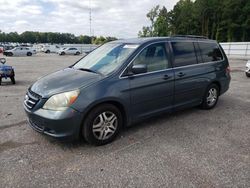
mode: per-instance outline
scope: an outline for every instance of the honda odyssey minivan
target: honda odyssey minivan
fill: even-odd
[[[199,106],[204,109],[211,109],[215,107],[220,96],[228,90],[230,82],[230,69],[228,60],[223,50],[217,42],[203,37],[189,36],[177,36],[175,37],[130,39],[126,40],[119,40],[104,44],[71,66],[41,78],[31,86],[28,90],[24,100],[24,108],[28,117],[29,124],[34,130],[56,138],[77,138],[82,137],[91,144],[98,145],[102,145],[111,142],[117,135],[123,126],[129,126],[147,118],[163,113],[170,112],[196,106]]]

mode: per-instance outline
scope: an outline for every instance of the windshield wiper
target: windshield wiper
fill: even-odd
[[[100,72],[92,70],[93,69],[81,68],[76,69],[79,70],[89,72],[95,73],[101,75],[102,75]]]

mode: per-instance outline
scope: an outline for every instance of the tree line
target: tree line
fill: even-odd
[[[250,41],[250,0],[195,0],[197,1],[189,0],[181,0],[174,6],[173,10],[169,11],[164,7],[157,6],[152,8],[148,14],[146,15],[150,22],[150,26],[144,26],[138,34],[140,37],[159,36],[182,35],[200,35],[223,42],[233,42]]]
[[[107,37],[99,36],[101,37],[83,35],[77,36],[73,34],[69,33],[65,33],[45,32],[40,32],[26,31],[20,34],[16,32],[5,33],[0,31],[0,42],[8,42],[29,43],[49,43],[64,44],[68,43],[87,44],[102,44],[109,41],[118,40],[114,37]]]

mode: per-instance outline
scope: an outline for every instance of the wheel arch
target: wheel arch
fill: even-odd
[[[219,90],[219,95],[221,91],[221,83],[218,81],[213,81],[213,83],[212,81],[210,85],[214,84],[218,86]]]
[[[111,104],[118,108],[121,113],[123,118],[122,117],[123,122],[123,126],[126,126],[129,120],[128,119],[128,114],[124,104],[121,102],[117,100],[111,99],[106,99],[108,100],[103,100],[96,103],[92,105],[91,104],[89,108],[88,108],[84,114],[85,114],[83,120],[82,119],[82,124],[84,123],[85,119],[92,110],[98,106],[105,104]]]

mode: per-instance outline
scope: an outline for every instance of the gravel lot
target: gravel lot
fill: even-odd
[[[29,85],[41,76],[67,66],[76,61],[81,56],[59,56],[51,54],[47,55],[40,54],[30,57],[7,57],[7,63],[15,67],[17,85],[6,84],[0,87],[0,187],[126,187],[249,187],[250,183],[250,80],[244,75],[245,62],[241,60],[231,60],[232,76],[231,89],[221,97],[216,108],[210,111],[205,111],[195,108],[151,119],[124,130],[115,142],[105,146],[94,147],[80,141],[69,143],[55,140],[35,132],[27,124],[22,105],[24,95]]]

